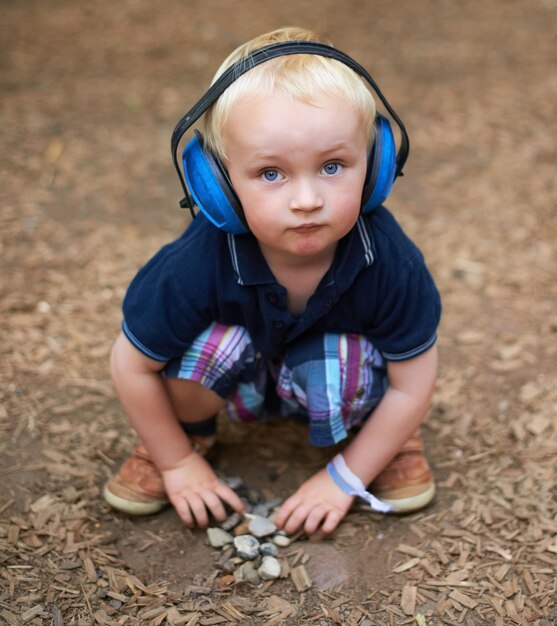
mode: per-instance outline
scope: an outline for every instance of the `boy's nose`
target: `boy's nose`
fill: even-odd
[[[300,180],[294,187],[290,203],[293,210],[312,211],[323,206],[324,202],[318,186],[307,180]]]

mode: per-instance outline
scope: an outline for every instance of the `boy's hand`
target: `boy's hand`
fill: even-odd
[[[243,503],[235,492],[220,481],[207,461],[198,452],[192,451],[176,467],[162,472],[165,488],[169,499],[181,518],[188,527],[198,526],[205,529],[209,522],[208,511],[219,521],[224,521],[227,515],[222,501],[227,503],[238,512],[242,512],[244,508]]]
[[[354,498],[342,492],[340,488],[335,484],[325,469],[323,469],[303,483],[295,493],[285,501],[276,516],[275,523],[289,534],[294,533],[303,525],[305,532],[309,535],[316,533],[320,527],[321,534],[327,535],[331,533],[345,516]]]

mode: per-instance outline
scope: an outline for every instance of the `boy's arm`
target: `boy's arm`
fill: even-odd
[[[408,361],[387,363],[389,387],[381,401],[357,435],[342,453],[348,468],[368,486],[397,453],[421,422],[429,409],[437,375],[437,348],[434,346],[426,352]],[[302,524],[308,535],[316,532],[319,526],[324,534],[332,532],[347,512],[354,498],[341,491],[324,468],[301,485],[295,494],[285,501],[276,518],[277,524],[290,533],[295,532]]]
[[[344,459],[349,468],[367,485],[371,482],[398,452],[423,420],[430,408],[437,375],[437,347],[433,346],[426,352],[413,359],[399,362],[387,362],[389,385],[387,392],[369,420],[364,425],[358,435],[343,452]]]
[[[163,475],[168,496],[182,519],[189,526],[206,526],[208,522],[207,509],[218,519],[223,520],[226,515],[221,499],[237,510],[243,510],[242,502],[235,493],[220,481],[206,460],[194,450],[191,443],[181,427],[160,374],[165,364],[148,358],[133,346],[122,333],[115,342],[111,355],[111,373],[120,401],[133,427],[146,448],[153,462]]]

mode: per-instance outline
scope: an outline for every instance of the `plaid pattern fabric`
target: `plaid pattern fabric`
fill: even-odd
[[[279,412],[283,417],[296,416],[308,421],[310,442],[318,447],[332,445],[344,439],[352,426],[365,420],[381,399],[387,387],[386,365],[380,353],[364,336],[350,334],[316,333],[289,344],[279,364],[271,363],[256,354],[247,330],[239,326],[224,326],[213,322],[193,343],[181,359],[170,362],[165,371],[166,376],[194,380],[209,388],[228,400],[227,411],[232,418],[241,421],[250,421],[264,417],[270,384],[280,400]]]
[[[366,419],[381,399],[387,387],[386,367],[381,354],[361,335],[327,333],[314,335],[300,342],[286,353],[280,372],[276,393],[281,397],[288,412],[295,413],[302,411],[308,416],[310,430],[310,442],[317,446],[331,445],[343,440],[352,426]]]

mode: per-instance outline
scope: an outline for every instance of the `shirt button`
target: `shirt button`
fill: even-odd
[[[267,298],[270,303],[273,304],[277,304],[279,298],[277,294],[273,292],[268,292],[267,294]]]
[[[281,330],[284,328],[284,324],[283,322],[279,320],[275,320],[273,323],[273,327],[277,330]]]

